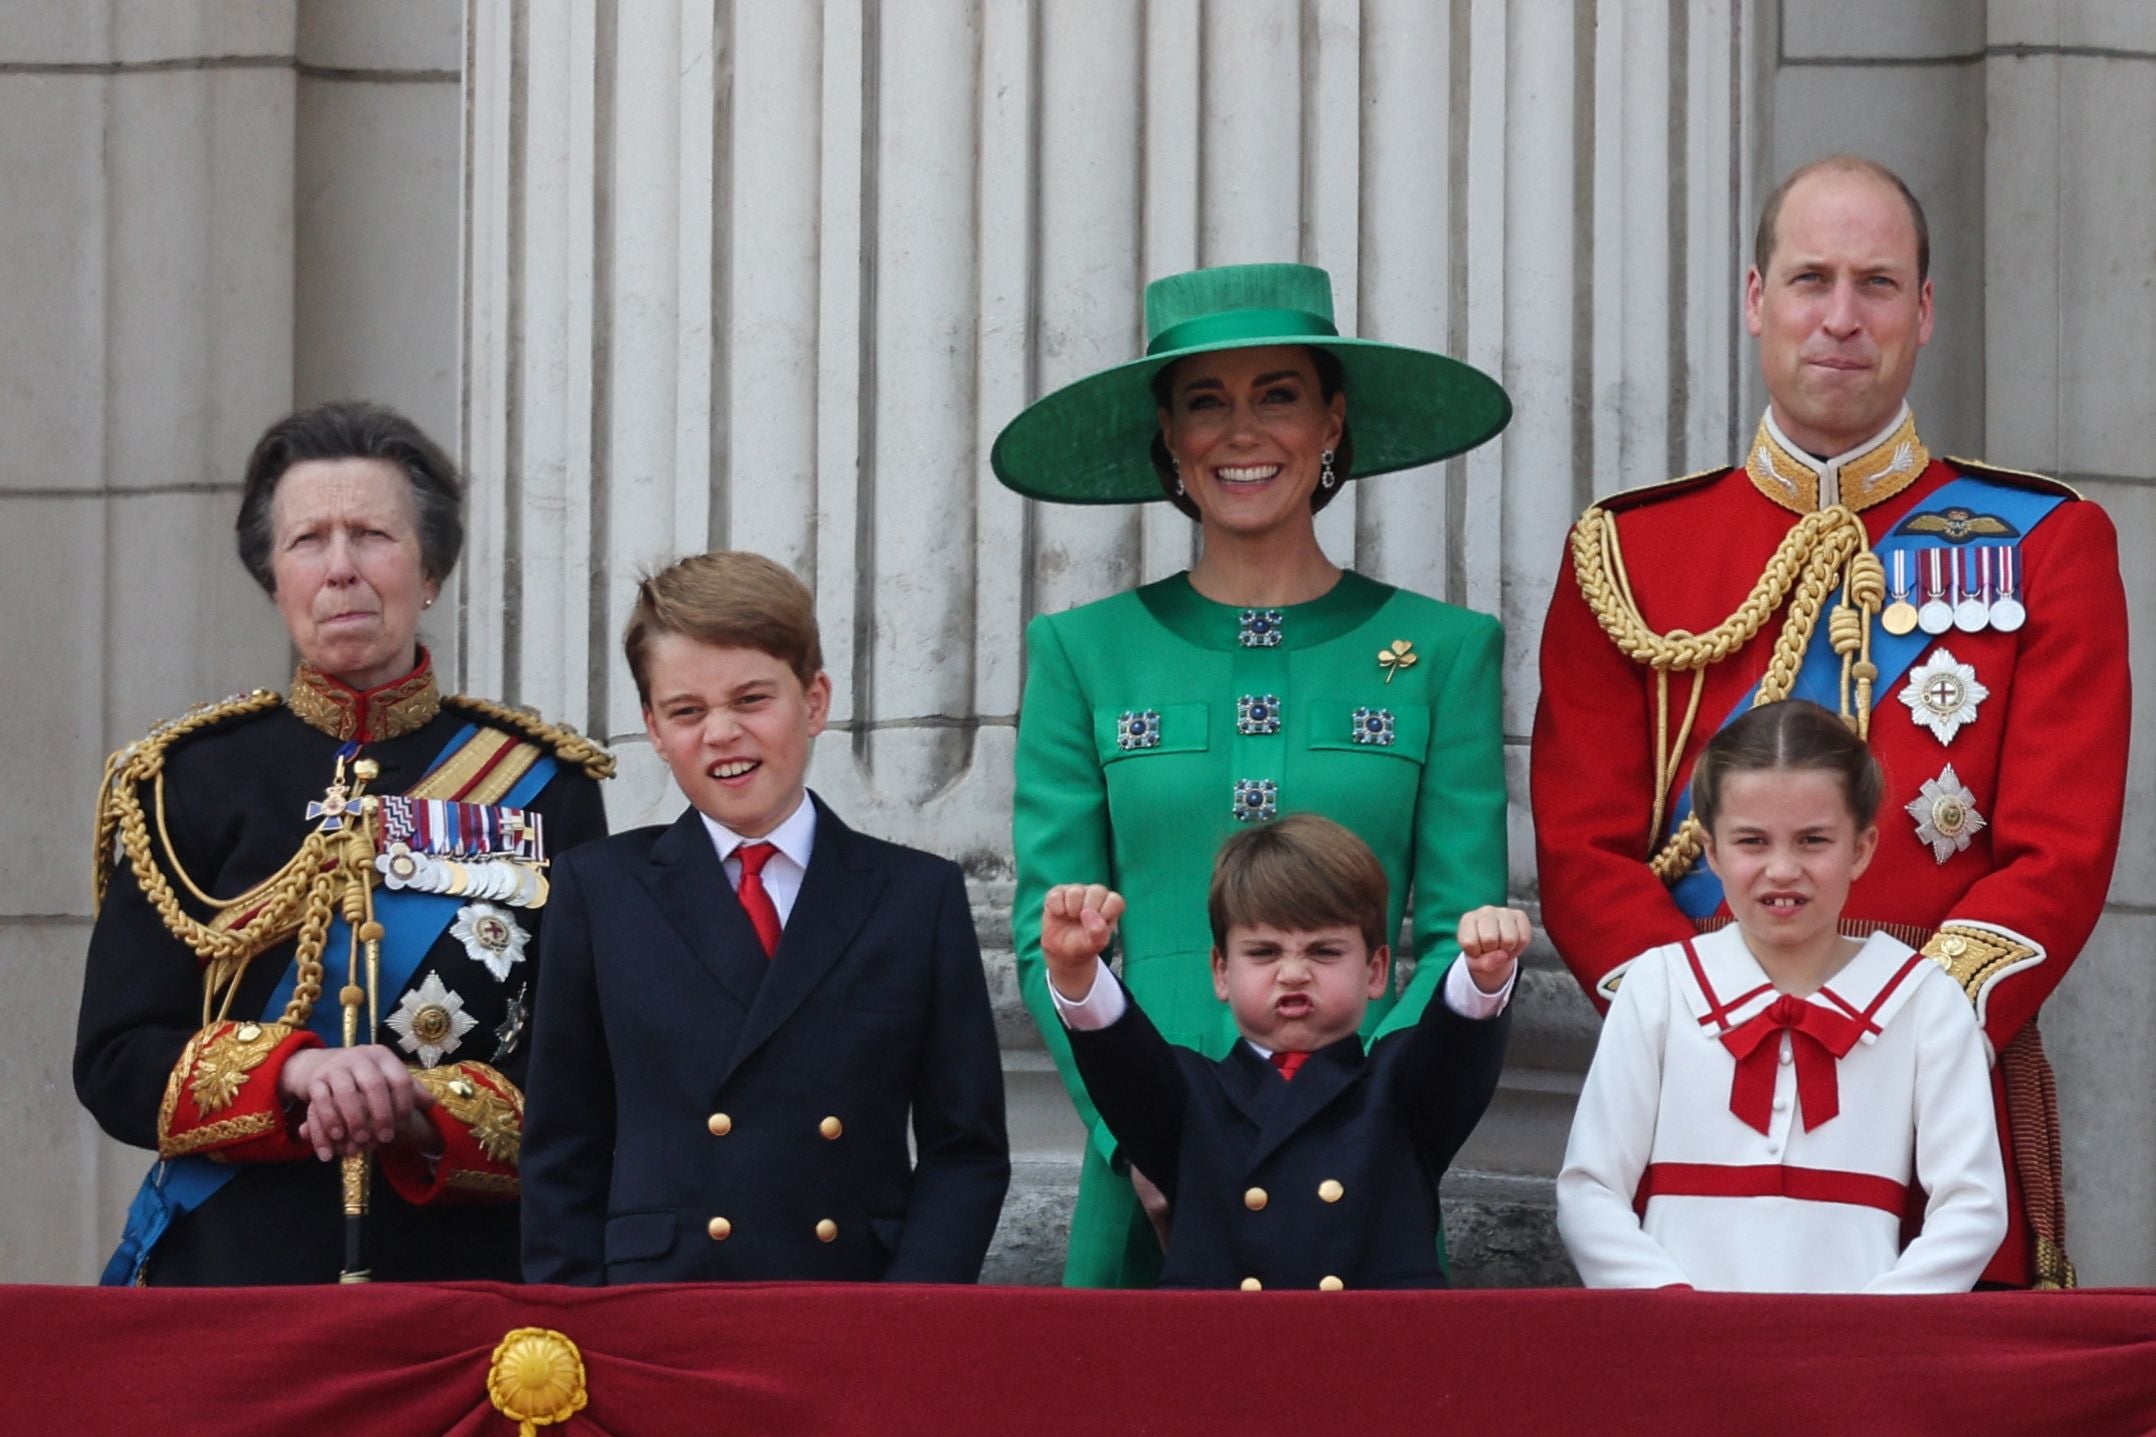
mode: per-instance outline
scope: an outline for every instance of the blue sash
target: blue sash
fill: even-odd
[[[1910,572],[1917,573],[1916,553],[1931,545],[1931,536],[1904,534],[1908,518],[1958,507],[1994,515],[2014,526],[2024,538],[2063,501],[2063,496],[2014,486],[1966,474],[1956,477],[1919,504],[1873,548],[1891,575],[1894,553],[1911,552]],[[1839,710],[1841,658],[1832,648],[1826,612],[1821,612],[1789,696],[1811,700],[1834,712]],[[1878,671],[1873,690],[1875,708],[1886,703],[1904,673],[1940,636],[1916,630],[1899,637],[1888,633],[1874,622],[1870,656]],[[1723,885],[1702,860],[1669,888],[1680,910],[1693,919],[1709,918],[1723,904]],[[1689,780],[1671,805],[1664,842],[1693,812]],[[1723,728],[1754,706],[1758,684],[1753,685],[1720,723]]]
[[[99,1278],[100,1286],[127,1286],[139,1281],[154,1248],[175,1219],[201,1206],[237,1174],[237,1167],[198,1154],[152,1163],[128,1209],[120,1242]],[[386,933],[381,944],[379,993],[401,993],[465,901],[460,897],[382,889],[374,895],[375,912]],[[559,768],[556,758],[542,755],[501,799],[500,806],[522,808],[538,795]],[[308,1026],[330,1046],[342,1045],[342,1009],[336,1003],[321,1000],[314,1005]],[[263,1022],[280,1019],[296,988],[299,974],[295,956],[260,1014]],[[325,943],[324,957],[348,951],[351,929],[341,915],[332,921]],[[456,754],[480,729],[473,723],[459,732],[426,770],[429,775]]]

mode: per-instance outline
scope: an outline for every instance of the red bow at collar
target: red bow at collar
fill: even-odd
[[[1790,1034],[1805,1131],[1811,1131],[1839,1114],[1836,1062],[1853,1048],[1864,1032],[1861,1022],[1793,996],[1783,995],[1751,1019],[1722,1035],[1720,1040],[1737,1061],[1729,1108],[1736,1117],[1764,1135],[1769,1132],[1780,1034]]]

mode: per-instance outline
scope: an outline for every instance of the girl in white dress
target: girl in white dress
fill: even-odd
[[[1883,932],[1853,940],[1838,928],[1844,900],[1875,850],[1882,776],[1866,745],[1833,714],[1803,700],[1757,706],[1714,737],[1694,769],[1692,800],[1707,830],[1706,856],[1735,922],[1691,941],[1651,948],[1626,965],[1582,1092],[1557,1188],[1559,1230],[1588,1286],[1781,1291],[1947,1292],[1969,1290],[2002,1239],[2008,1217],[1984,1041],[1966,997],[1942,969]]]

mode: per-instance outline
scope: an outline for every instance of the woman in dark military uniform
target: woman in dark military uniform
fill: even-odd
[[[96,914],[73,1064],[77,1094],[110,1135],[157,1152],[104,1281],[181,1285],[315,1282],[367,1271],[383,1280],[517,1277],[516,1180],[524,1068],[548,856],[606,831],[597,780],[611,773],[611,757],[576,734],[491,702],[443,695],[416,628],[462,549],[462,481],[446,455],[406,418],[371,404],[331,404],[299,412],[270,427],[251,456],[237,526],[240,555],[284,617],[301,660],[287,696],[260,691],[196,708],[111,757],[98,803]],[[372,1212],[348,1217],[363,1192]]]
[[[1219,844],[1242,824],[1307,810],[1343,823],[1376,851],[1391,890],[1390,933],[1413,889],[1416,974],[1405,992],[1370,1005],[1366,1040],[1413,1025],[1454,956],[1457,915],[1505,897],[1506,841],[1500,694],[1501,630],[1496,620],[1340,569],[1321,550],[1313,519],[1346,480],[1429,463],[1484,442],[1507,423],[1511,405],[1495,381],[1445,356],[1337,334],[1327,273],[1302,265],[1236,265],[1171,276],[1147,287],[1148,354],[1043,397],[1005,428],[991,455],[999,479],[1023,494],[1066,502],[1124,503],[1165,498],[1200,524],[1203,554],[1189,572],[1031,623],[1016,765],[1014,934],[1021,989],[1089,1132],[1065,1278],[1071,1286],[1151,1286],[1162,1255],[1115,1140],[1088,1100],[1049,998],[1039,947],[1043,898],[1055,883],[1108,883],[1131,898],[1120,936],[1126,985],[1167,1039],[1220,1059],[1237,1037],[1211,986],[1205,888]]]

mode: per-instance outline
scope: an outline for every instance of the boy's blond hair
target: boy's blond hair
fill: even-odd
[[[1220,848],[1208,893],[1208,909],[1214,946],[1225,951],[1229,928],[1264,924],[1287,932],[1308,932],[1341,924],[1358,928],[1371,954],[1386,945],[1389,886],[1381,864],[1367,844],[1340,824],[1315,814],[1294,814],[1272,823],[1246,829],[1231,836]]]
[[[622,643],[642,704],[650,706],[648,669],[651,646],[663,635],[677,634],[707,645],[760,650],[785,663],[805,686],[824,668],[812,593],[795,574],[765,556],[743,551],[713,551],[682,559],[641,581]]]

